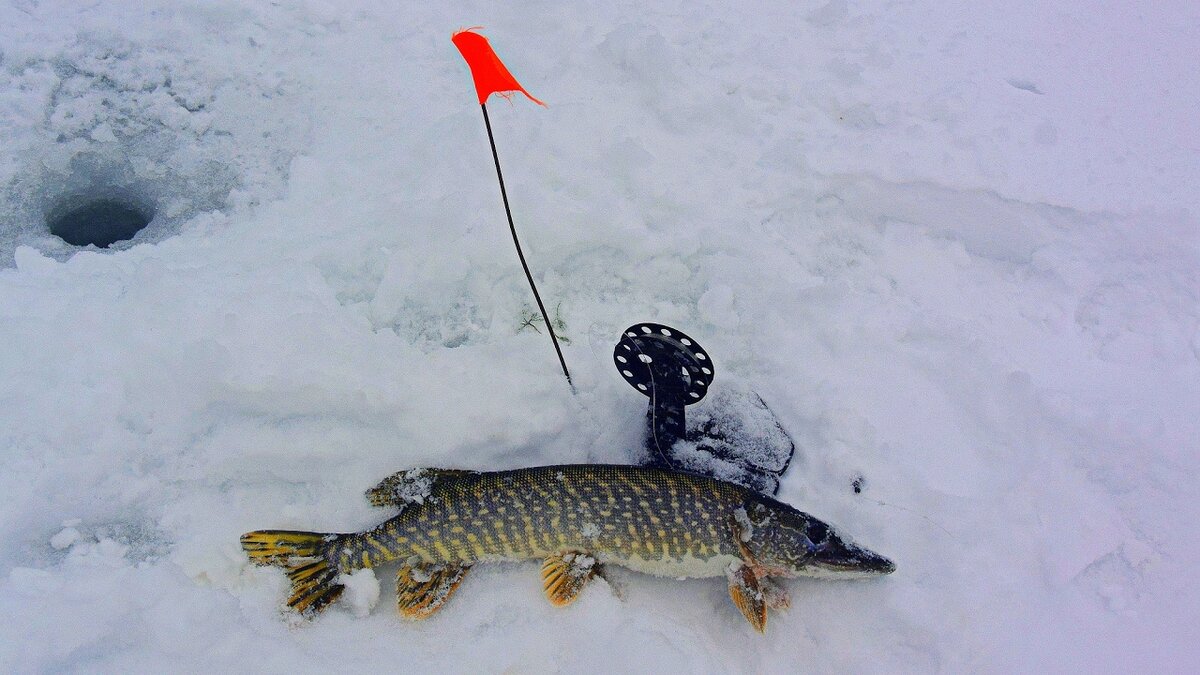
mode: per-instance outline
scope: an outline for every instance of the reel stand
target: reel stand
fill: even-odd
[[[614,363],[626,382],[649,399],[645,443],[650,465],[705,474],[747,486],[767,494],[777,494],[781,475],[787,470],[796,446],[760,397],[753,393],[720,392],[710,409],[697,416],[702,422],[688,429],[686,407],[704,400],[715,375],[715,367],[709,354],[699,343],[679,330],[661,324],[644,322],[626,328],[614,350]]]

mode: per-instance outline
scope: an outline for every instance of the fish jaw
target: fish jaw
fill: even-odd
[[[804,576],[831,579],[851,579],[876,577],[893,573],[896,569],[895,562],[864,547],[838,540],[832,540],[816,553],[801,573]]]

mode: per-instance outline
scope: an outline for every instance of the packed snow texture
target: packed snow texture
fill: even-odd
[[[0,617],[0,672],[325,671],[913,672],[1197,670],[1200,496],[1200,115],[1200,11],[1195,3],[863,3],[796,0],[746,8],[727,3],[330,3],[319,0],[89,3],[0,0]],[[898,562],[895,575],[867,582],[791,581],[792,610],[772,613],[765,637],[754,634],[729,601],[724,579],[677,582],[615,571],[564,610],[542,599],[536,563],[479,566],[438,616],[414,625],[395,616],[391,569],[354,575],[343,601],[309,624],[280,614],[287,581],[277,569],[251,567],[237,544],[240,533],[260,527],[353,532],[381,520],[362,492],[395,471],[420,466],[492,470],[550,463],[629,462],[639,450],[645,402],[612,370],[610,352],[621,330],[636,320],[676,325],[711,349],[722,386],[750,387],[770,405],[799,446],[780,496]],[[512,71],[548,108],[494,99],[489,107],[516,221],[542,292],[561,317],[578,395],[569,393],[544,333],[518,329],[531,300],[508,237],[483,122],[451,31],[480,24]],[[154,221],[133,240],[102,251],[75,249],[47,233],[46,212],[103,192],[154,210]]]

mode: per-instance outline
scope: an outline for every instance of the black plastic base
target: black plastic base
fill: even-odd
[[[688,418],[684,441],[675,444],[669,452],[675,467],[698,471],[753,488],[766,494],[777,494],[781,477],[788,468],[795,452],[795,443],[783,428],[774,414],[759,395],[749,390],[723,387],[714,391],[706,402],[693,408]]]

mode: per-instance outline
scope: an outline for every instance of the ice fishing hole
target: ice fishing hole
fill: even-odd
[[[51,234],[58,236],[69,244],[77,246],[95,245],[100,248],[106,248],[117,242],[130,239],[147,226],[153,218],[153,214],[124,200],[101,197],[81,203],[72,203],[61,206],[50,214],[47,221]]]

